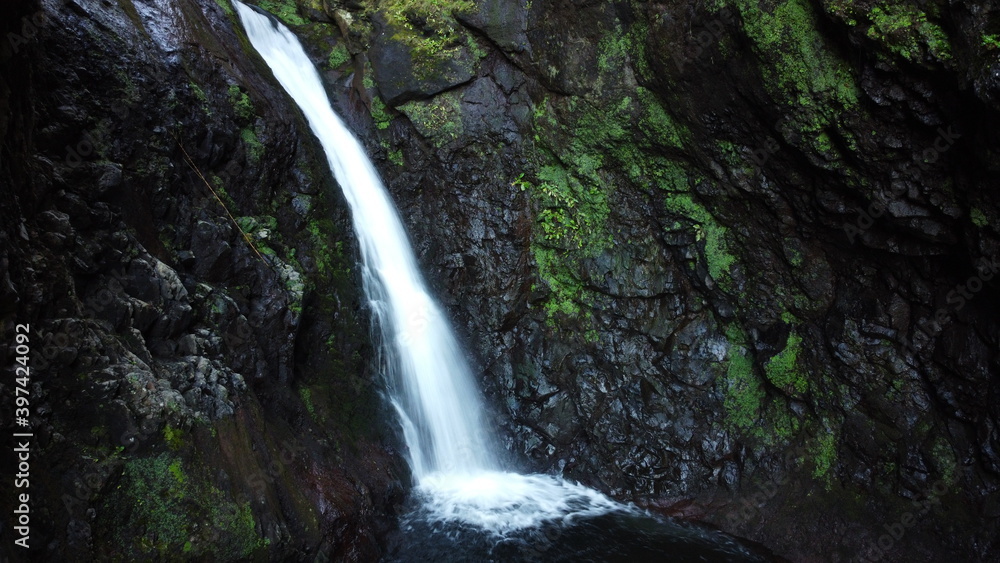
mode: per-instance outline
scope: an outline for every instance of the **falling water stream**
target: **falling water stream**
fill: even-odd
[[[349,205],[360,248],[364,289],[382,342],[389,396],[400,418],[415,484],[413,506],[400,527],[411,533],[394,555],[397,560],[513,560],[534,558],[552,560],[575,553],[569,560],[605,560],[609,553],[626,557],[642,548],[656,554],[671,549],[701,560],[748,561],[745,549],[723,535],[643,515],[638,509],[615,502],[598,492],[555,476],[510,472],[502,467],[484,419],[482,403],[472,374],[448,322],[426,288],[402,224],[382,182],[359,142],[334,112],[319,76],[296,37],[273,17],[235,1],[248,38],[302,112],[325,152],[331,169]],[[601,535],[617,529],[605,540]],[[617,542],[616,551],[605,552]]]

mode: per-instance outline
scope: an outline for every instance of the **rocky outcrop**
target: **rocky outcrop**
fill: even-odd
[[[519,462],[538,470],[560,471],[626,500],[707,522],[760,541],[793,559],[982,559],[996,556],[997,450],[995,291],[996,236],[989,172],[995,169],[996,12],[986,5],[790,1],[734,4],[562,3],[451,4],[452,26],[424,26],[436,16],[395,1],[379,4],[443,47],[481,52],[474,76],[398,99],[394,65],[372,56],[375,80],[366,85],[374,120],[361,127],[406,218],[428,274],[474,354],[506,445]],[[373,31],[373,51],[392,44],[418,67],[428,45]]]
[[[363,137],[402,211],[428,277],[466,343],[513,464],[557,472],[655,510],[708,522],[763,543],[792,560],[986,560],[997,557],[998,455],[995,192],[999,25],[991,3],[786,1],[715,3],[597,2],[261,2],[304,38],[348,124]],[[399,493],[400,465],[375,394],[346,216],[298,117],[247,47],[227,2],[180,0],[168,3],[45,3],[37,36],[3,45],[2,136],[4,323],[31,322],[47,363],[37,376],[39,455],[52,470],[44,487],[50,552],[128,557],[188,548],[205,557],[211,544],[231,557],[266,549],[284,558],[320,551],[344,558],[376,557],[378,534]],[[150,492],[229,515],[219,525],[185,524],[183,538],[153,516],[173,513],[172,504],[136,509],[128,524],[114,509]],[[5,25],[15,33],[38,8],[25,3]],[[82,502],[63,509],[56,500],[68,493]],[[117,435],[142,439],[117,446]]]
[[[2,236],[4,357],[11,366],[14,324],[30,324],[31,525],[30,552],[38,560],[237,560],[268,556],[277,560],[325,558],[375,560],[408,478],[368,363],[367,316],[358,291],[349,216],[299,115],[247,44],[228,3],[184,1],[166,3],[26,2],[4,8],[1,107]],[[2,401],[14,404],[14,388],[4,382]],[[8,409],[3,425],[15,423]],[[3,494],[14,498],[8,481]]]

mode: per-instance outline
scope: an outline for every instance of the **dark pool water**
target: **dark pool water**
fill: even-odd
[[[469,526],[456,523],[430,522],[418,509],[402,518],[399,531],[390,544],[386,562],[505,562],[509,561],[578,562],[769,562],[777,560],[761,549],[726,534],[692,523],[632,512],[620,512],[579,519],[566,523],[549,522],[540,527],[512,532],[500,537]]]

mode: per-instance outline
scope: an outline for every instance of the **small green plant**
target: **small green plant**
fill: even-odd
[[[182,430],[175,428],[168,424],[165,426],[163,431],[164,439],[169,448],[173,450],[177,450],[181,448],[183,444],[182,435],[183,434]]]
[[[228,96],[231,103],[234,107],[236,115],[240,118],[246,121],[251,121],[255,118],[256,114],[254,106],[248,95],[237,85],[230,85],[228,89]]]
[[[984,34],[981,39],[981,44],[985,47],[990,50],[995,50],[1000,49],[1000,34]]]
[[[984,228],[988,226],[989,222],[982,210],[974,207],[970,212],[970,219],[977,227]]]
[[[704,251],[707,268],[712,278],[724,288],[728,286],[730,266],[736,262],[736,258],[730,251],[726,237],[727,229],[716,220],[704,206],[694,200],[691,193],[670,193],[665,202],[668,211],[673,214],[687,218],[695,223],[695,235],[697,240],[704,240]]]
[[[527,189],[531,187],[531,183],[524,179],[524,173],[522,172],[511,182],[511,186],[517,188],[521,191],[525,191]]]
[[[745,343],[746,337],[742,330],[734,326],[726,328],[726,334],[729,341],[728,366],[723,385],[723,403],[726,413],[727,423],[740,430],[749,430],[757,424],[765,394],[760,380],[753,371],[753,361]]]
[[[346,63],[351,60],[351,55],[343,43],[338,43],[331,51],[328,57],[328,66],[332,69],[338,69]]]
[[[255,128],[248,128],[241,129],[240,136],[246,146],[248,157],[251,163],[257,164],[262,157],[264,152],[264,147],[257,136]]]
[[[318,416],[312,398],[312,392],[309,388],[302,387],[299,391],[302,400],[309,415],[313,420],[318,422]]]
[[[193,94],[201,103],[202,109],[207,116],[211,116],[212,112],[208,102],[207,96],[201,87],[197,84],[190,81],[189,86]]]
[[[836,442],[837,436],[831,432],[817,436],[814,454],[814,462],[813,477],[819,479],[828,477],[829,472],[837,458],[837,453]],[[827,488],[829,488],[829,480],[827,479]]]
[[[808,381],[799,365],[799,355],[801,351],[802,338],[793,331],[789,334],[784,349],[769,360],[765,365],[765,373],[769,381],[777,387],[787,392],[793,392],[799,394],[805,393],[808,388]]]
[[[373,96],[371,103],[370,113],[374,120],[377,128],[381,130],[387,129],[389,127],[391,120],[391,115],[388,113],[387,108],[383,101],[377,96]]]
[[[433,141],[435,146],[440,147],[458,138],[464,130],[460,97],[453,91],[448,91],[427,100],[415,100],[402,105],[397,108],[407,116],[421,135],[426,138]]]

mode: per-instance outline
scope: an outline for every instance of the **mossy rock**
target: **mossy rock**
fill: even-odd
[[[475,76],[474,69],[477,59],[466,44],[433,37],[429,38],[419,31],[390,24],[380,17],[375,17],[379,31],[374,40],[369,54],[379,91],[387,104],[394,106],[416,99],[424,99],[470,81]]]

